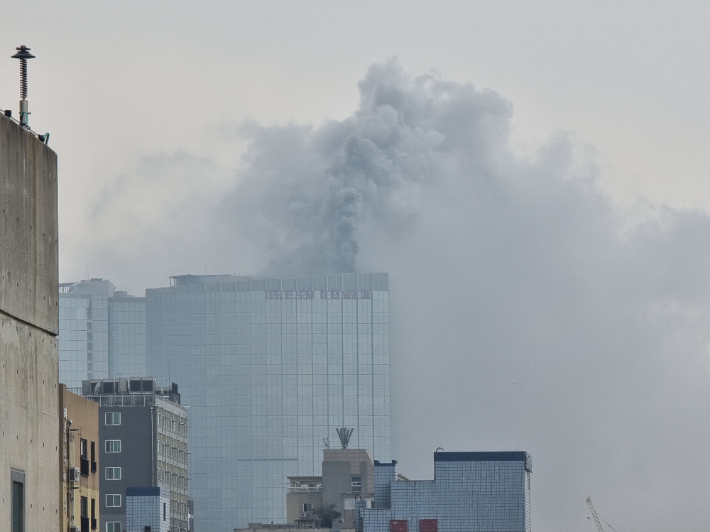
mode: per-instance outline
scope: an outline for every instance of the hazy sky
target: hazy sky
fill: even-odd
[[[29,63],[30,126],[49,133],[60,164],[60,272],[63,282],[98,275],[136,293],[183,273],[290,273],[351,268],[391,272],[393,444],[402,472],[416,479],[430,476],[433,449],[460,450],[526,449],[533,454],[533,528],[547,531],[594,530],[583,500],[591,493],[600,514],[618,530],[707,530],[705,505],[710,465],[703,457],[708,443],[710,307],[710,105],[710,4],[697,2],[453,2],[28,2],[3,9],[0,107],[17,110],[17,62],[8,58],[19,44],[29,45],[37,58]]]

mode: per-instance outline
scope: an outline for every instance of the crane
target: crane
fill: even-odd
[[[598,530],[598,532],[604,532],[604,530],[602,526],[596,511],[592,503],[591,498],[589,495],[586,500],[587,503],[590,509]]]

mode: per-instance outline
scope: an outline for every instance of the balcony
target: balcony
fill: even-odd
[[[83,457],[82,457],[80,461],[80,470],[81,476],[88,477],[90,472],[90,464],[89,460]]]
[[[95,461],[91,461],[91,471],[92,473],[96,473],[97,469],[97,462]]]
[[[87,517],[81,517],[81,523],[80,532],[90,532],[90,527],[89,529],[90,523],[90,519]]]
[[[313,493],[322,492],[323,490],[322,486],[288,486],[288,493]]]
[[[96,530],[97,528],[97,520],[96,518],[92,518],[91,521],[91,530]]]

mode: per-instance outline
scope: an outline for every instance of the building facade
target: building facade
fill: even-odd
[[[386,464],[375,461],[375,497],[373,509],[361,509],[362,522],[357,523],[356,529],[365,532],[531,532],[530,499],[530,478],[532,467],[530,456],[525,452],[439,452],[434,454],[434,480],[419,481],[397,480],[396,460]]]
[[[173,384],[168,388],[157,388],[155,378],[84,380],[82,391],[84,395],[99,404],[99,426],[101,475],[100,480],[101,502],[101,531],[106,532],[123,532],[127,525],[126,502],[126,489],[159,487],[170,495],[169,516],[170,532],[188,532],[188,462],[187,409],[181,405],[177,385]]]
[[[166,532],[171,532],[170,516],[171,512],[170,506],[171,502],[169,491],[159,487],[128,487],[126,491],[126,523],[125,532]]]
[[[57,214],[57,155],[27,129],[0,112],[0,222],[2,234],[0,238],[0,501],[0,529],[12,532],[29,532],[39,530],[58,530],[60,525],[60,484],[57,478],[59,463],[58,440],[59,425],[58,402],[58,348],[56,336],[58,332],[58,237]]]
[[[288,278],[256,278],[225,276],[180,276],[172,278],[171,287],[146,290],[146,356],[148,373],[165,380],[179,380],[184,399],[191,405],[191,492],[196,504],[195,529],[225,532],[256,522],[285,522],[286,477],[321,475],[321,450],[336,438],[336,427],[353,427],[352,446],[370,451],[375,456],[388,457],[390,450],[389,329],[388,274],[344,274]]]
[[[68,391],[66,385],[59,384],[59,415],[60,419],[59,442],[59,474],[61,486],[60,502],[61,518],[60,531],[65,532],[88,532],[98,529],[100,507],[99,456],[98,452],[99,438],[99,406],[94,402]]]
[[[59,380],[70,388],[80,388],[83,380],[114,378],[141,377],[146,375],[145,358],[145,298],[131,296],[126,291],[115,291],[113,283],[105,279],[95,278],[83,281],[60,284],[59,307],[59,337],[60,371]]]
[[[114,292],[114,286],[110,281],[103,279],[92,279],[74,283],[61,283],[59,297],[59,381],[67,385],[71,389],[80,388],[83,380],[108,378],[109,345],[108,340],[108,301]]]
[[[145,298],[133,296],[124,291],[116,291],[108,301],[109,316],[108,335],[109,360],[108,367],[108,378],[116,378],[141,377],[147,375],[146,369],[145,346]]]

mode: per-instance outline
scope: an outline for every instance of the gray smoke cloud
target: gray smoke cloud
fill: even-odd
[[[584,501],[590,493],[600,514],[620,531],[707,528],[704,509],[710,466],[704,458],[708,441],[710,298],[710,217],[661,207],[640,212],[620,208],[601,190],[594,152],[570,135],[556,134],[533,158],[516,155],[509,140],[512,104],[492,91],[444,79],[435,72],[412,78],[394,60],[372,66],[360,84],[361,103],[351,117],[317,126],[241,126],[238,133],[248,142],[240,167],[227,177],[211,178],[216,166],[184,153],[151,158],[149,168],[127,184],[137,199],[142,189],[167,184],[180,192],[172,199],[161,198],[157,215],[131,211],[139,229],[121,242],[120,232],[90,253],[93,271],[105,272],[120,286],[164,284],[166,275],[191,272],[297,274],[350,271],[388,271],[391,275],[391,356],[393,455],[409,478],[430,478],[433,450],[527,450],[533,454],[533,527],[545,531],[595,530]],[[93,220],[99,233],[103,224],[117,224],[128,194],[125,187],[106,197],[107,207]],[[180,177],[186,163],[192,175]]]

